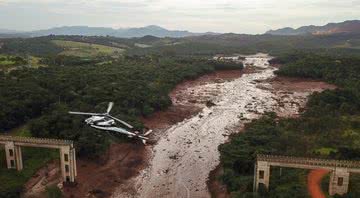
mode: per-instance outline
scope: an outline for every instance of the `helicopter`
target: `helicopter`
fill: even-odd
[[[140,139],[145,145],[148,139],[150,138],[146,137],[151,133],[152,133],[152,130],[149,130],[143,134],[142,133],[141,135],[139,131],[136,131],[132,132],[124,128],[116,126],[116,122],[118,122],[130,129],[133,129],[133,126],[124,121],[117,118],[109,114],[114,105],[114,102],[109,102],[107,110],[105,113],[98,113],[76,112],[70,111],[67,113],[77,115],[87,115],[92,117],[87,118],[84,122],[91,127],[96,129],[110,132],[114,132],[127,135],[130,138],[136,138]]]

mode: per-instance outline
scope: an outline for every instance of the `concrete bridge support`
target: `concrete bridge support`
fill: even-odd
[[[255,181],[255,190],[256,192],[259,188],[259,184],[264,184],[267,189],[269,188],[270,174],[270,165],[268,162],[264,161],[257,161],[256,166],[255,164],[256,173],[254,183]]]
[[[60,161],[62,177],[64,182],[74,182],[77,175],[76,162],[76,154],[74,146],[72,141],[66,140],[49,139],[39,138],[26,137],[6,136],[0,136],[0,144],[6,145],[5,146],[6,160],[8,169],[16,169],[20,172],[23,168],[23,165],[21,148],[22,146],[27,147],[36,147],[54,149],[60,149]]]
[[[7,165],[8,169],[13,169],[22,170],[23,168],[22,156],[21,147],[14,144],[14,142],[6,142],[5,147],[6,157]]]
[[[293,157],[287,156],[265,155],[257,155],[257,160],[255,165],[254,178],[254,193],[258,190],[260,183],[265,185],[269,189],[270,173],[270,166],[290,168],[310,169],[308,170],[317,169],[323,169],[331,171],[331,176],[329,186],[329,194],[332,196],[336,194],[341,195],[348,193],[349,183],[350,177],[350,173],[360,173],[360,161],[336,160],[325,159],[309,158]]]
[[[23,165],[22,154],[21,147],[19,146],[15,146],[15,151],[16,167],[18,171],[22,170],[23,169]]]
[[[68,182],[75,182],[75,179],[77,175],[76,164],[75,152],[75,148],[71,148],[67,146],[64,146],[60,148],[60,163],[63,180],[63,181]]]
[[[348,192],[349,182],[350,172],[345,168],[336,168],[335,170],[331,172],[329,187],[329,194],[332,196],[337,194],[339,195],[343,195],[347,193]]]

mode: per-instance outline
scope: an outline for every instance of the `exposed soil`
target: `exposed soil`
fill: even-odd
[[[307,186],[309,193],[312,198],[326,198],[325,194],[322,191],[321,187],[321,183],[322,179],[330,172],[328,170],[320,169],[315,169],[317,170],[312,170],[308,175],[308,181]]]
[[[140,144],[113,144],[107,154],[98,162],[82,160],[77,161],[78,170],[77,187],[63,187],[66,197],[193,197],[210,197],[208,190],[211,187],[211,193],[224,198],[228,197],[225,187],[214,179],[221,173],[221,168],[214,169],[219,163],[217,146],[227,141],[230,134],[239,131],[243,124],[257,118],[266,111],[274,110],[280,115],[288,117],[297,114],[306,101],[307,96],[314,91],[320,91],[325,88],[335,88],[328,85],[301,79],[278,78],[273,75],[274,67],[269,67],[266,56],[251,57],[247,60],[252,67],[248,67],[243,70],[218,71],[198,78],[181,83],[169,94],[174,105],[165,111],[158,112],[147,118],[142,118],[143,123],[149,128],[154,129],[154,139],[159,141],[157,145],[144,147]],[[207,187],[206,182],[212,169],[211,176]],[[245,78],[240,78],[243,74]],[[42,181],[38,179],[38,183]]]
[[[96,161],[92,160],[77,159],[77,170],[78,174],[77,179],[77,184],[70,186],[63,186],[61,180],[61,176],[59,168],[59,162],[55,161],[50,163],[45,167],[42,168],[26,183],[24,197],[34,198],[45,197],[44,192],[46,186],[56,185],[63,189],[65,197],[79,198],[82,197],[110,197],[116,187],[128,179],[139,174],[139,171],[146,167],[147,163],[146,154],[147,150],[145,146],[139,143],[125,143],[123,144],[112,144],[109,149],[102,158]]]
[[[106,158],[98,162],[83,160],[78,160],[77,165],[78,169],[77,184],[75,187],[64,187],[64,194],[68,197],[109,197],[112,193],[115,187],[121,184],[129,178],[138,174],[140,170],[146,166],[146,150],[144,146],[140,144],[124,143],[126,144],[112,144],[110,148],[106,154]]]
[[[230,198],[230,195],[225,185],[220,182],[218,178],[219,177],[222,175],[222,170],[223,172],[222,166],[219,164],[216,168],[210,172],[209,180],[207,181],[207,185],[209,189],[211,196],[211,197],[218,198]]]
[[[252,68],[246,68],[242,70],[232,70],[216,71],[212,73],[204,75],[200,77],[193,80],[188,80],[183,82],[179,84],[173,89],[169,95],[172,101],[173,105],[164,111],[160,111],[156,112],[150,116],[145,118],[141,118],[141,120],[145,126],[153,130],[156,137],[160,137],[164,129],[168,128],[177,123],[181,122],[185,119],[190,118],[200,112],[206,105],[210,100],[210,98],[202,97],[202,99],[198,101],[199,97],[192,92],[187,91],[194,87],[203,85],[211,83],[221,83],[239,78],[244,74],[252,73],[256,71]]]
[[[60,161],[56,160],[49,163],[44,167],[39,170],[24,186],[25,190],[23,190],[27,193],[23,194],[23,197],[34,198],[39,198],[46,197],[43,193],[45,190],[46,186],[57,185],[60,183],[61,179],[60,171],[59,166],[59,162]]]
[[[128,179],[134,177],[147,166],[147,159],[149,150],[141,144],[113,144],[103,158],[95,162],[90,160],[77,159],[77,169],[78,173],[77,180],[77,185],[72,187],[70,186],[63,187],[61,183],[61,178],[58,161],[53,162],[44,167],[37,172],[34,177],[27,182],[24,197],[46,197],[43,194],[46,186],[53,185],[57,185],[64,189],[65,197],[109,197],[117,187],[121,185]],[[207,104],[194,103],[185,98],[190,96],[181,97],[184,91],[191,87],[206,83],[223,82],[239,78],[242,74],[253,71],[249,69],[247,70],[237,70],[217,71],[213,73],[202,76],[194,80],[183,81],[169,94],[174,104],[166,110],[157,112],[148,117],[141,119],[145,126],[154,130],[155,138],[161,136],[161,131],[198,113]],[[130,192],[134,190],[130,185],[125,187]]]
[[[317,80],[308,79],[304,78],[299,78],[281,77],[277,76],[273,78],[265,81],[271,84],[273,90],[279,94],[286,92],[293,93],[295,92],[304,93],[320,92],[327,89],[336,89],[335,85],[330,84]],[[222,168],[219,166],[210,173],[208,184],[209,190],[211,194],[211,197],[224,198],[231,197],[227,191],[225,186],[219,182],[217,178],[221,175]],[[317,170],[318,172],[309,175],[309,181],[308,185],[309,191],[315,189],[315,195],[319,195],[317,188],[321,189],[320,187],[313,184],[320,178],[315,178],[321,176],[320,182],[323,176],[319,173],[324,170]],[[288,117],[294,117],[299,114],[287,115],[278,113],[279,116]],[[279,65],[276,65],[276,69],[280,67]],[[300,112],[305,109],[299,109]],[[321,198],[316,196],[312,198]],[[243,130],[240,127],[239,131]],[[314,193],[308,192],[312,195]],[[277,101],[280,103],[281,105],[281,101]]]
[[[336,86],[322,81],[303,78],[298,78],[282,77],[276,76],[276,77],[270,80],[269,81],[273,88],[277,90],[289,91],[294,92],[307,92],[311,91],[312,92],[316,92],[314,91],[320,92],[326,89],[330,89],[330,90],[338,88]]]
[[[199,107],[202,111],[180,122],[160,131],[159,141],[152,149],[149,165],[141,174],[118,188],[112,197],[144,197],[148,198],[157,197],[211,197],[207,184],[210,172],[219,165],[219,154],[217,147],[228,140],[228,136],[239,131],[245,124],[259,117],[265,112],[274,111],[283,116],[289,117],[298,114],[300,108],[305,105],[307,96],[313,92],[292,92],[285,90],[277,90],[267,81],[275,77],[273,72],[277,69],[268,65],[269,56],[264,55],[257,55],[246,58],[245,63],[252,71],[245,74],[240,77],[227,80],[218,79],[212,82],[203,81],[203,83],[187,86],[172,99],[175,105]],[[208,182],[211,188],[221,187],[215,192],[222,192],[226,198],[226,190],[219,184]],[[133,191],[128,191],[127,186],[132,186]]]

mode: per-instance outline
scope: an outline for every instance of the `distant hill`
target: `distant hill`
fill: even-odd
[[[115,34],[117,30],[111,28],[97,27],[77,26],[65,26],[61,27],[57,27],[49,29],[41,30],[40,30],[29,32],[33,37],[38,36],[57,35],[73,35],[92,36],[102,36],[111,35]]]
[[[29,35],[30,34],[26,33],[20,31],[5,29],[1,29],[0,27],[0,38],[7,38],[22,37],[29,37]]]
[[[0,28],[0,34],[10,34],[19,33],[19,32],[15,30],[3,29]]]
[[[276,30],[271,30],[267,32],[266,33],[266,34],[277,35],[304,35],[308,34],[319,35],[328,35],[338,33],[360,33],[360,20],[353,20],[351,21],[347,21],[339,23],[330,23],[326,25],[322,26],[316,26],[312,25],[308,26],[305,26],[295,29],[288,27]]]
[[[178,38],[182,37],[202,35],[209,34],[216,34],[214,33],[194,33],[187,31],[172,30],[168,30],[159,26],[153,25],[144,27],[136,28],[123,28],[117,29],[101,27],[76,26],[67,26],[52,28],[50,29],[27,32],[28,36],[34,37],[52,35],[71,35],[94,36],[110,36],[124,38],[143,37],[148,35],[163,38],[164,37],[169,37]]]

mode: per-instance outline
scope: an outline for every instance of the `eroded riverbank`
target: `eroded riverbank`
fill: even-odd
[[[65,197],[110,197],[116,188],[123,183],[127,183],[128,179],[137,176],[141,170],[147,167],[149,155],[152,151],[152,147],[148,146],[144,147],[141,143],[134,141],[133,143],[123,144],[113,143],[110,148],[102,157],[96,161],[81,159],[77,159],[78,172],[77,185],[73,187],[70,186],[63,189]],[[246,70],[234,70],[216,71],[212,73],[206,74],[196,79],[184,81],[177,86],[170,94],[174,104],[165,111],[156,112],[152,116],[142,119],[145,125],[154,130],[155,139],[160,139],[165,131],[173,125],[195,115],[199,112],[206,106],[205,102],[197,101],[195,102],[190,99],[192,94],[186,91],[191,88],[209,83],[230,81],[238,78],[245,73],[250,73],[254,71]],[[53,178],[50,173],[59,168],[57,164],[52,170],[45,167],[37,172],[33,178],[28,182],[26,191],[29,197],[46,197],[43,194],[46,183],[58,183],[61,187],[60,177]],[[37,186],[41,187],[43,190],[38,190]],[[128,192],[134,192],[133,188]],[[123,190],[127,191],[127,187]]]
[[[209,82],[189,87],[181,92],[182,97],[173,97],[174,105],[185,105],[189,102],[201,109],[197,114],[168,128],[162,128],[158,134],[159,142],[151,149],[150,165],[139,176],[124,184],[114,193],[113,197],[144,197],[148,198],[157,197],[210,197],[206,183],[210,173],[219,163],[219,154],[217,147],[227,141],[230,134],[237,132],[244,124],[268,111],[274,111],[283,116],[296,116],[305,103],[308,95],[320,89],[305,89],[301,91],[290,91],[278,88],[269,80],[274,78],[275,67],[270,66],[268,61],[272,58],[262,54],[252,56],[248,56],[244,63],[256,71],[244,74],[239,78],[228,81]],[[204,101],[211,101],[210,105],[204,106]]]
[[[273,73],[276,69],[268,64],[269,56],[261,55],[250,56],[244,61],[247,66],[244,70],[218,71],[193,80],[180,83],[170,94],[173,104],[170,108],[142,120],[148,127],[154,129],[154,137],[157,141],[156,145],[144,147],[140,144],[113,144],[101,162],[95,162],[79,160],[78,165],[78,185],[74,187],[64,187],[65,197],[143,197],[147,198],[158,197],[210,197],[207,183],[210,173],[219,163],[219,155],[217,147],[227,141],[230,134],[239,132],[245,123],[257,118],[267,111],[274,111],[283,116],[296,116],[305,104],[307,96],[313,92],[335,87],[325,83],[300,79],[275,77]],[[41,183],[44,179],[48,180],[50,176],[38,174],[31,186]]]

